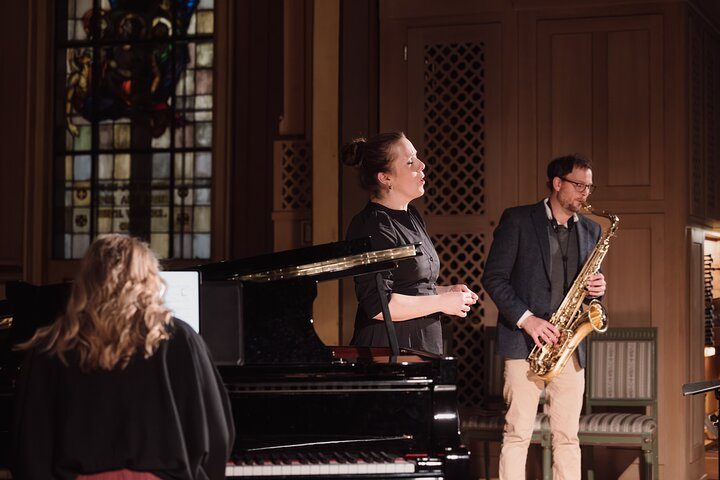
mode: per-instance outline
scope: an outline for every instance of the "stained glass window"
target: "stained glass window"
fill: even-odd
[[[211,215],[214,0],[65,0],[58,1],[54,167],[53,257],[66,259],[82,257],[89,244],[98,234],[114,232],[134,235],[148,241],[155,252],[163,258],[210,258]]]

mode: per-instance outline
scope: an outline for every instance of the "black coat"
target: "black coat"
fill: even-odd
[[[519,359],[529,356],[532,340],[515,324],[526,310],[539,317],[549,319],[552,314],[550,310],[551,297],[549,224],[543,200],[535,204],[516,207],[505,210],[495,231],[492,246],[486,262],[482,282],[483,286],[499,310],[497,330],[497,353],[502,356]],[[585,263],[601,235],[601,225],[579,214],[576,226],[580,267]],[[585,341],[577,349],[580,364],[584,369],[586,361]]]
[[[55,358],[36,351],[28,352],[18,381],[15,423],[13,437],[13,478],[19,480],[74,479],[77,475],[124,469],[153,473],[163,479],[223,479],[234,436],[234,427],[227,393],[203,340],[184,322],[173,318],[170,339],[163,342],[148,360],[137,354],[125,369],[103,370],[87,373],[81,371],[71,354],[68,367]]]

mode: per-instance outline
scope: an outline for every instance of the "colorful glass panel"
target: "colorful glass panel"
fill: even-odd
[[[56,3],[58,10],[56,112],[55,138],[54,231],[53,253],[55,258],[80,258],[96,235],[113,232],[130,234],[147,240],[158,256],[177,258],[210,258],[212,158],[213,56],[214,2],[209,0],[64,0]]]

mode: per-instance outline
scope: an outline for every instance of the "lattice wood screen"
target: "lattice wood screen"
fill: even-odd
[[[484,77],[484,45],[480,43],[451,43],[447,44],[430,44],[425,46],[424,61],[424,119],[423,158],[432,168],[428,170],[429,182],[424,201],[425,214],[483,214],[485,207],[485,178],[484,145],[485,139],[484,96],[485,92]]]
[[[447,41],[429,40],[425,43],[423,52],[422,127],[422,158],[428,166],[426,173],[428,180],[426,192],[419,204],[426,218],[443,219],[441,229],[431,229],[435,246],[440,256],[442,268],[440,282],[445,285],[464,283],[481,296],[479,302],[467,318],[449,317],[444,318],[444,332],[451,333],[450,354],[458,359],[458,401],[460,405],[468,407],[483,405],[486,369],[481,341],[481,324],[486,315],[486,307],[490,300],[481,288],[480,281],[489,245],[489,231],[478,228],[477,219],[488,214],[486,184],[486,122],[485,43],[481,41],[459,41],[451,35]]]
[[[304,140],[279,140],[275,142],[276,164],[276,171],[275,194],[275,210],[285,211],[311,208],[312,200],[312,173],[311,150],[309,143]]]
[[[312,241],[311,221],[312,217],[312,151],[310,143],[303,139],[281,139],[274,142],[273,220],[274,226],[274,251],[281,251],[310,245]]]
[[[479,284],[489,246],[484,235],[466,234],[442,234],[432,236],[442,266],[439,283],[445,285],[464,283],[472,290],[478,293],[480,297],[478,304],[471,309],[471,313],[466,318],[454,317],[443,318],[445,325],[444,331],[452,331],[452,355],[458,359],[458,402],[464,406],[474,406],[482,404],[485,393],[483,379],[486,372],[480,341],[482,320],[485,316],[484,306],[489,300]]]

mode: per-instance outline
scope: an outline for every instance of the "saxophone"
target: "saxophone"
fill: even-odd
[[[609,240],[615,233],[618,227],[619,219],[616,215],[605,212],[595,212],[590,204],[583,203],[582,208],[585,212],[610,219],[610,226],[601,236],[559,307],[549,320],[560,332],[560,337],[555,345],[546,344],[541,348],[534,346],[528,357],[531,369],[537,376],[546,381],[550,381],[560,373],[575,350],[583,339],[594,330],[601,333],[606,331],[608,327],[608,317],[604,306],[596,299],[591,300],[585,311],[580,312],[587,294],[586,283],[591,276],[598,272],[609,247]]]

